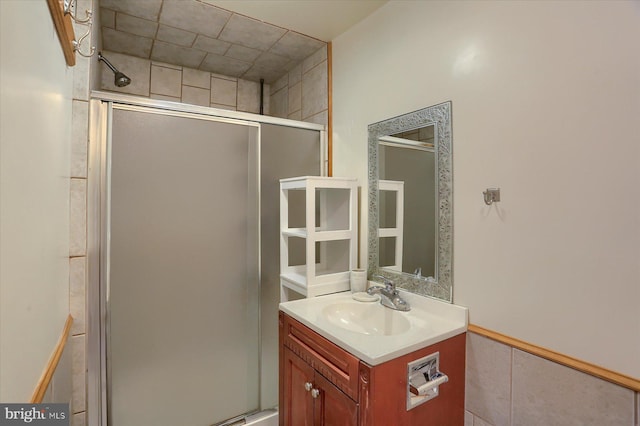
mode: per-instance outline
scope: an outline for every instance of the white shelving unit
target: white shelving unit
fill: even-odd
[[[281,301],[287,301],[292,299],[291,291],[306,298],[348,290],[350,270],[356,267],[357,261],[357,178],[348,178],[307,176],[280,180],[280,277]]]
[[[385,227],[379,226],[378,231],[378,235],[379,239],[384,238],[395,238],[395,256],[393,265],[384,265],[385,268],[402,272],[403,248],[403,235],[404,201],[404,181],[379,180],[378,187],[379,192],[387,191],[388,192],[395,192],[395,227]]]

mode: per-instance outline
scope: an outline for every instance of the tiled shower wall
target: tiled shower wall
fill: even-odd
[[[131,84],[124,87],[118,87],[114,85],[114,75],[106,66],[100,69],[101,78],[100,83],[101,90],[117,92],[156,99],[210,107],[254,113],[259,113],[260,103],[260,85],[256,82],[221,75],[199,70],[148,60],[114,52],[104,51],[104,56],[118,69],[132,79]],[[264,89],[264,112],[268,116],[269,94],[269,85],[265,84]]]
[[[113,74],[107,67],[101,68],[101,78],[100,85],[102,90],[111,91],[176,102],[259,114],[260,104],[260,84],[256,82],[144,59],[105,50],[104,55],[113,65],[132,79],[131,84],[122,88],[114,85]],[[276,82],[278,99],[274,102],[270,95],[275,90],[268,84],[264,84],[264,114],[273,116],[323,124],[327,124],[327,108],[328,104],[326,46],[298,65]],[[281,100],[283,97],[287,99],[283,108]]]
[[[322,124],[328,124],[328,74],[327,47],[324,46],[274,83],[271,87],[271,115],[278,117]]]
[[[467,333],[465,426],[516,426],[577,425],[638,426],[639,394],[631,390],[520,350],[473,333]]]
[[[87,386],[86,340],[87,253],[87,188],[89,116],[89,98],[90,90],[97,82],[97,59],[95,55],[88,59],[76,54],[76,64],[73,68],[73,85],[70,171],[69,266],[69,283],[70,313],[74,319],[70,339],[65,350],[65,356],[70,356],[72,376],[71,426],[83,426],[87,425],[86,400]],[[99,22],[99,11],[96,0],[79,0],[77,7],[78,11],[93,10],[94,22]],[[88,51],[87,45],[98,47],[98,26],[94,25],[92,33],[85,41],[84,51]],[[74,24],[75,34],[85,34],[86,27]]]

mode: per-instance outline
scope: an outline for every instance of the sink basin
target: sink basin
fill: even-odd
[[[468,321],[468,312],[466,308],[401,291],[401,295],[411,306],[411,310],[407,312],[396,311],[383,306],[378,302],[360,302],[353,299],[350,292],[339,293],[280,303],[280,310],[370,365],[377,365],[465,332]]]
[[[408,319],[404,317],[401,313],[384,307],[377,303],[344,302],[340,303],[333,303],[323,308],[321,315],[332,324],[338,327],[357,333],[368,335],[372,335],[387,336],[400,334],[409,331],[411,325]]]

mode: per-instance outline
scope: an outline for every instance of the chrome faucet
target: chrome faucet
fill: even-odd
[[[400,297],[398,292],[395,287],[395,284],[389,279],[379,275],[374,276],[383,280],[384,286],[372,286],[367,291],[368,295],[380,294],[381,297],[380,302],[383,306],[400,311],[408,311],[411,309],[409,303]]]

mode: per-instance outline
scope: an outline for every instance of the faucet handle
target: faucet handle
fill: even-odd
[[[394,291],[395,291],[395,284],[393,281],[386,277],[381,275],[374,275],[374,277],[379,278],[383,280],[383,283],[387,290]]]

